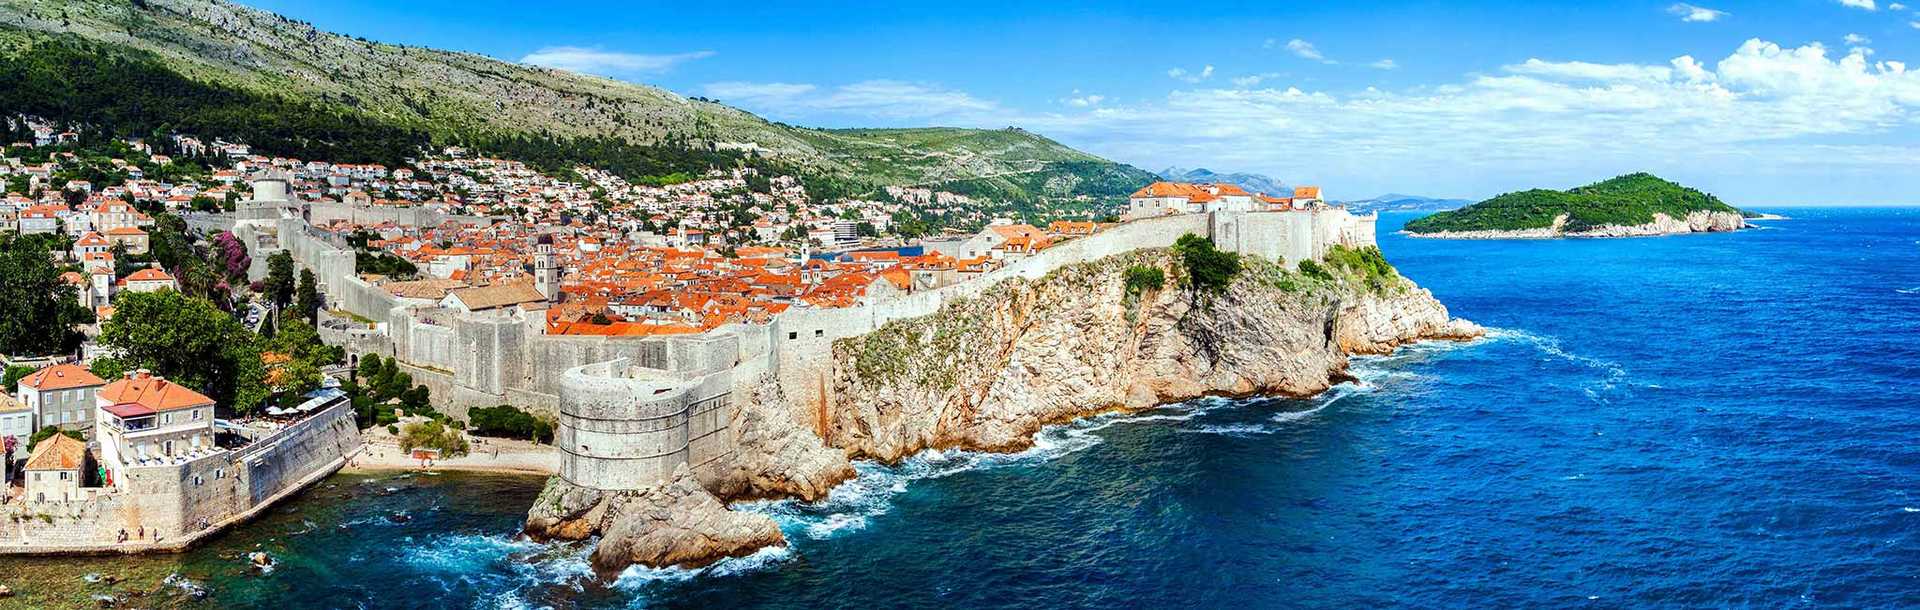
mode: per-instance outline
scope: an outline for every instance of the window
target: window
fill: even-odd
[[[192,480],[194,486],[201,486],[203,482],[202,475],[195,475]]]
[[[797,331],[795,332],[790,332],[789,335],[789,340],[793,340],[797,339],[798,334]]]
[[[198,409],[192,410],[192,419],[195,421],[200,421],[203,415],[202,410]]]
[[[60,480],[65,481],[71,480],[71,473],[63,471],[59,473],[60,477],[59,476]]]
[[[815,332],[815,338],[824,337],[824,329],[817,329]]]

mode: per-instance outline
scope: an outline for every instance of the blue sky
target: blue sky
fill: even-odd
[[[1566,187],[1631,171],[1651,171],[1719,194],[1733,203],[1920,203],[1920,42],[1920,8],[1878,0],[1776,0],[1768,2],[1398,2],[832,3],[548,3],[337,0],[321,3],[252,0],[252,4],[340,33],[576,70],[719,99],[774,119],[807,126],[1022,126],[1087,151],[1152,170],[1175,166],[1264,173],[1285,181],[1321,183],[1336,197],[1365,197],[1386,191],[1475,198],[1535,186]]]

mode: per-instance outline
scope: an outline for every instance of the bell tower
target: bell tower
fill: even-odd
[[[536,237],[534,265],[535,288],[550,302],[559,302],[561,298],[561,285],[562,269],[555,254],[552,235],[543,233]]]

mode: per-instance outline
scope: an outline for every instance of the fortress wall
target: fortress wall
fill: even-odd
[[[155,548],[175,549],[247,517],[340,467],[361,443],[350,406],[343,402],[235,452],[215,452],[181,464],[129,467],[119,474],[121,487],[98,489],[89,501],[23,507],[31,519],[0,519],[0,554],[62,552],[127,551]],[[123,529],[130,541],[117,543]]]
[[[297,485],[305,477],[325,469],[330,463],[341,462],[362,444],[350,403],[343,401],[311,417],[243,449],[232,457],[234,466],[245,466],[247,504],[258,504]]]
[[[308,203],[307,215],[313,225],[325,225],[342,220],[362,225],[376,225],[389,222],[402,226],[427,227],[436,226],[448,220],[467,225],[485,225],[491,221],[486,217],[444,214],[423,207],[411,206],[362,206],[330,201]]]

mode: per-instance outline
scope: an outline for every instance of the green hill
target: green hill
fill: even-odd
[[[818,130],[776,123],[714,101],[683,97],[663,89],[462,53],[382,43],[321,31],[307,23],[219,0],[0,0],[0,108],[140,135],[164,128],[242,140],[275,154],[389,157],[420,143],[477,145],[510,151],[532,145],[536,156],[628,166],[662,169],[708,160],[648,148],[720,149],[723,157],[753,156],[844,182],[855,191],[881,185],[987,180],[1000,195],[1019,195],[1028,184],[1042,184],[1047,196],[1117,196],[1107,179],[1121,175],[1134,186],[1152,179],[1145,171],[1095,157],[1023,130],[948,129]]]
[[[1567,215],[1566,232],[1577,232],[1609,225],[1639,225],[1653,222],[1655,213],[1664,213],[1673,218],[1682,218],[1695,211],[1742,212],[1711,195],[1646,173],[1634,173],[1564,191],[1537,189],[1508,193],[1455,210],[1437,213],[1407,223],[1404,230],[1413,233],[1480,231],[1508,231],[1551,227],[1558,216]]]

